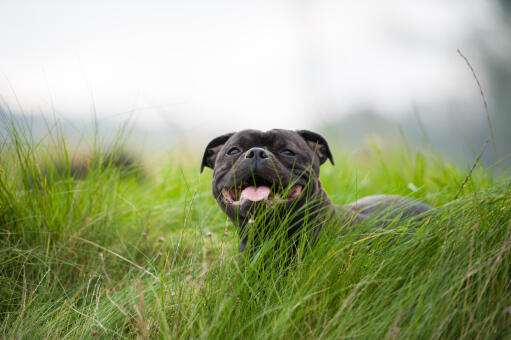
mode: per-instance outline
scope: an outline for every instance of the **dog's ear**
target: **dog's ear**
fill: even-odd
[[[307,130],[297,130],[297,132],[307,143],[315,152],[319,159],[322,165],[328,158],[334,166],[334,160],[327,142],[324,137],[314,132]]]
[[[227,141],[235,133],[228,133],[217,137],[210,141],[206,147],[202,160],[200,172],[202,174],[204,167],[208,167],[214,170],[215,162],[216,158],[220,150]]]

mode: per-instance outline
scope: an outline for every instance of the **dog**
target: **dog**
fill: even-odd
[[[291,216],[287,233],[290,238],[305,226],[315,229],[314,235],[318,234],[324,224],[331,222],[351,225],[362,222],[374,216],[384,216],[382,224],[393,219],[414,216],[420,217],[433,208],[428,205],[399,196],[389,195],[368,196],[349,204],[339,207],[332,204],[319,179],[321,165],[328,161],[334,164],[332,153],[326,139],[319,134],[308,130],[296,130],[274,129],[265,132],[251,129],[222,135],[211,140],[206,147],[202,160],[200,172],[206,167],[213,169],[212,193],[221,208],[236,226],[241,238],[240,251],[244,252],[249,238],[247,232],[252,226],[256,218],[267,208],[273,208],[280,215]],[[266,224],[274,223],[279,219],[267,218]],[[315,223],[306,223],[306,219]]]

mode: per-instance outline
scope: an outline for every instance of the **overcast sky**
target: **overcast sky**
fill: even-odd
[[[95,110],[100,118],[123,118],[134,112],[137,121],[154,129],[171,123],[190,131],[223,131],[249,127],[267,129],[274,127],[301,128],[315,125],[333,114],[342,115],[358,108],[373,107],[389,114],[405,113],[413,104],[472,98],[477,94],[471,75],[455,50],[460,47],[477,64],[477,46],[472,38],[475,32],[492,31],[493,10],[488,1],[467,0],[307,1],[246,0],[226,1],[0,1],[0,94],[12,110],[28,113],[56,113],[61,116],[88,116]]]

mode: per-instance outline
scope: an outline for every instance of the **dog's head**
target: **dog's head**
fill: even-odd
[[[319,177],[320,165],[329,160],[333,164],[332,154],[326,141],[321,135],[307,130],[294,131],[278,129],[268,131],[248,130],[226,134],[213,139],[207,146],[202,160],[201,173],[205,166],[213,169],[212,193],[220,206],[237,226],[246,223],[250,218],[254,218],[254,206],[263,204],[271,206],[292,207],[298,207],[304,204],[306,198],[316,197],[322,193]]]

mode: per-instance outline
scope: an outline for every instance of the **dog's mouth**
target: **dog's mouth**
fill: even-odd
[[[270,204],[284,204],[293,202],[299,197],[302,192],[303,186],[299,184],[292,185],[287,191],[282,188],[276,189],[274,185],[267,183],[253,185],[245,184],[229,188],[223,188],[221,192],[225,200],[230,204],[235,206],[239,206],[248,201],[253,202],[265,201]]]

